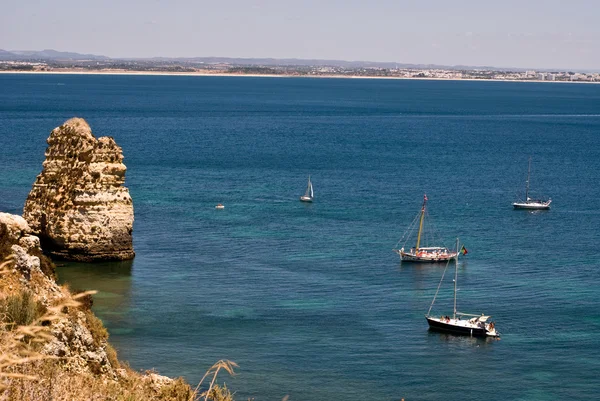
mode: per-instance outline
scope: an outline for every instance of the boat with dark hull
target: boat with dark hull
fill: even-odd
[[[450,250],[444,246],[421,246],[422,239],[425,235],[425,231],[424,226],[426,214],[426,206],[428,199],[426,195],[424,195],[423,205],[419,213],[407,230],[404,236],[398,242],[397,246],[403,242],[403,246],[399,249],[396,248],[392,250],[400,255],[401,261],[406,262],[432,263],[437,262],[446,262],[458,256],[458,250]],[[406,243],[410,240],[411,234],[418,223],[418,230],[416,238],[416,245],[407,250],[405,248]],[[428,235],[430,238],[432,235]]]
[[[530,176],[531,170],[531,158],[530,156],[529,161],[528,173],[526,182],[525,201],[517,201],[512,204],[515,209],[543,210],[548,210],[552,201],[551,199],[545,200],[537,199],[533,199],[529,197]]]
[[[430,329],[436,331],[463,335],[467,335],[479,337],[496,337],[499,335],[495,330],[494,323],[487,323],[487,320],[491,317],[482,315],[473,317],[470,319],[460,319],[465,314],[460,314],[458,318],[444,317],[445,316],[437,317],[426,316]]]
[[[458,257],[455,257],[454,298],[454,307],[452,316],[447,315],[435,316],[431,315],[431,311],[435,302],[449,264],[447,264],[439,284],[437,290],[426,317],[430,330],[461,335],[466,335],[478,337],[499,337],[499,333],[495,330],[495,323],[489,321],[490,317],[483,314],[479,315],[469,314],[457,312],[457,283]],[[457,250],[459,245],[457,238]]]

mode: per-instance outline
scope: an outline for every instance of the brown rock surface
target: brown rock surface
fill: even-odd
[[[0,262],[12,259],[11,268],[2,273],[0,283],[0,299],[24,291],[30,291],[36,300],[47,307],[70,298],[70,294],[56,284],[53,277],[53,267],[44,269],[44,264],[48,265],[52,263],[42,254],[37,236],[30,235],[31,231],[25,220],[22,217],[0,212]],[[65,315],[53,322],[51,330],[52,337],[43,348],[43,354],[54,355],[67,358],[69,368],[78,371],[86,371],[97,364],[98,370],[112,377],[116,376],[114,369],[111,365],[106,352],[107,343],[105,339],[101,339],[95,343],[87,323],[91,316],[81,311],[73,311],[72,317]]]
[[[81,298],[77,304],[67,286],[59,286],[54,279],[54,267],[51,262],[41,251],[39,238],[31,234],[31,229],[22,217],[0,212],[0,400],[36,401],[41,400],[68,400],[73,401],[112,400],[188,401],[195,398],[189,385],[181,379],[174,380],[157,374],[153,370],[142,375],[120,363],[114,350],[107,341],[108,334],[100,321],[91,310],[92,298]],[[35,305],[34,315],[26,313],[30,304]],[[31,318],[26,322],[18,322],[25,314]],[[15,307],[15,298],[19,306]]]
[[[126,167],[123,163],[122,149],[117,145],[112,137],[103,137],[95,139],[87,122],[80,118],[72,118],[52,131],[47,141],[48,145],[42,173],[38,176],[26,201],[23,214],[34,234],[39,236],[44,250],[57,258],[80,261],[124,260],[133,258],[132,231],[134,217],[132,201],[128,189],[124,186]]]

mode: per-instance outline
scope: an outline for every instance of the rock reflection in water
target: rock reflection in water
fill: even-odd
[[[132,270],[133,261],[128,261],[89,263],[65,262],[57,265],[58,284],[68,284],[72,291],[85,290],[95,290],[99,292],[93,296],[93,311],[100,317],[112,336],[131,331],[131,323],[129,314],[131,307],[131,292]]]

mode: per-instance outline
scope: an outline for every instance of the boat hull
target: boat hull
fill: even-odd
[[[313,200],[313,198],[306,196],[301,196],[300,199],[300,201],[305,202],[312,202]]]
[[[402,262],[427,263],[447,262],[457,257],[457,252],[450,252],[442,254],[431,254],[421,255],[413,253],[408,253],[401,250],[397,251],[401,258]]]
[[[515,202],[513,205],[514,209],[519,209],[538,210],[546,210],[550,209],[550,203],[540,203]]]
[[[488,331],[484,323],[482,328],[477,326],[478,325],[468,323],[468,321],[462,320],[448,319],[447,321],[439,318],[426,317],[430,330],[461,335],[465,335],[479,337],[496,337],[499,335],[494,331]]]

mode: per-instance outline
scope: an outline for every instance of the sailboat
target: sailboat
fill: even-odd
[[[445,262],[450,260],[458,255],[458,250],[452,251],[444,246],[421,246],[421,241],[424,234],[424,223],[426,212],[426,204],[428,200],[427,196],[424,195],[423,205],[419,213],[407,230],[405,234],[398,242],[397,247],[405,238],[402,248],[392,250],[400,255],[401,261],[412,262]],[[418,232],[415,246],[406,251],[404,246],[409,239],[410,234],[414,231],[415,225],[418,220],[419,224]]]
[[[310,179],[310,175],[309,174],[308,180],[307,187],[304,195],[300,197],[300,200],[304,202],[312,202],[314,198],[313,188],[312,183]]]
[[[457,311],[457,288],[458,256],[455,257],[454,296],[454,307],[452,316],[432,316],[431,311],[436,299],[450,261],[447,264],[428,312],[425,316],[431,330],[457,334],[481,337],[499,337],[499,333],[496,330],[495,323],[490,321],[491,316],[461,313]],[[460,242],[457,238],[457,250]]]
[[[551,199],[545,200],[533,199],[529,197],[530,176],[531,168],[531,158],[530,156],[529,161],[528,173],[526,182],[525,201],[518,201],[513,203],[514,209],[519,209],[542,210],[546,210],[550,209],[550,204],[552,201]]]

